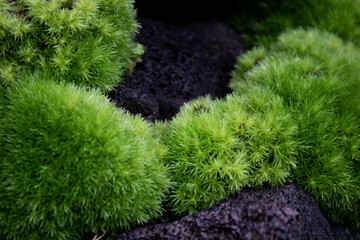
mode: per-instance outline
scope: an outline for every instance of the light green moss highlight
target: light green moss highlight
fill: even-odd
[[[0,0],[0,83],[7,85],[13,82],[23,74],[39,74],[43,73],[55,79],[61,79],[83,85],[100,88],[107,92],[122,81],[123,75],[129,72],[135,58],[139,57],[139,49],[133,39],[138,27],[135,17],[132,0],[78,0],[74,1],[64,0],[22,0],[16,1]]]
[[[149,124],[138,117],[133,117],[118,109],[96,90],[89,90],[62,82],[58,84],[51,80],[45,80],[32,77],[15,84],[5,92],[8,100],[4,117],[0,119],[0,149],[1,153],[0,182],[0,235],[6,239],[79,239],[86,233],[95,235],[127,229],[131,226],[144,223],[161,213],[161,204],[169,182],[165,166],[161,163],[156,148],[162,145],[153,139]]]

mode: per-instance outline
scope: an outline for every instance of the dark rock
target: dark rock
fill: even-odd
[[[208,94],[214,97],[223,97],[230,91],[227,86],[229,82],[231,73],[236,62],[236,58],[245,51],[236,32],[225,23],[219,20],[215,20],[199,23],[194,23],[182,25],[172,25],[150,20],[140,19],[142,27],[137,40],[145,46],[146,52],[141,63],[137,64],[134,72],[122,84],[109,94],[110,99],[119,107],[124,108],[135,114],[140,114],[148,120],[163,119],[169,119],[176,114],[183,103],[200,96]]]
[[[294,184],[288,184],[281,188],[246,189],[206,210],[194,215],[185,217],[180,220],[170,223],[155,225],[139,228],[131,232],[121,234],[115,240],[126,239],[206,239],[224,239],[228,240],[235,239],[333,239],[329,223],[325,219],[321,213],[313,197],[306,194]]]
[[[214,18],[228,19],[231,14],[235,14],[239,12],[238,8],[248,2],[248,0],[239,0],[235,1],[231,0],[222,0],[220,5],[218,1],[209,1],[197,2],[198,4],[194,4],[194,2],[190,0],[171,1],[167,0],[158,0],[154,1],[144,0],[135,0],[135,6],[139,17],[150,18],[154,20],[163,21],[169,23],[173,23],[177,24],[182,23],[186,23]]]

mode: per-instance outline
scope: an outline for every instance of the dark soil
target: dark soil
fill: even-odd
[[[136,40],[145,46],[146,51],[141,63],[137,64],[133,73],[126,78],[125,82],[110,93],[110,99],[118,106],[126,109],[134,114],[140,114],[148,120],[163,119],[169,119],[177,113],[181,105],[197,97],[209,94],[213,97],[223,97],[230,92],[227,86],[230,79],[230,75],[236,62],[236,58],[245,51],[240,41],[239,35],[223,21],[218,20],[178,25],[167,24],[151,20],[144,19],[140,20],[142,28]]]

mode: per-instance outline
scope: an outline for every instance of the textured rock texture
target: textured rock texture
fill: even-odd
[[[130,232],[121,234],[115,240],[126,239],[214,239],[224,239],[228,240],[235,239],[333,239],[329,223],[326,220],[321,213],[313,197],[306,194],[294,184],[288,184],[281,188],[246,189],[231,197],[227,200],[214,205],[210,208],[192,216],[188,216],[174,222],[143,227]]]
[[[133,73],[127,77],[126,81],[109,94],[110,99],[118,106],[126,109],[135,114],[140,114],[148,120],[163,119],[169,119],[176,114],[183,103],[204,95],[209,94],[214,97],[223,97],[230,91],[227,86],[230,79],[230,75],[236,62],[236,58],[245,51],[240,41],[239,35],[223,21],[213,20],[197,23],[175,25],[163,23],[151,20],[141,19],[142,28],[138,36],[138,42],[142,43],[146,49],[142,62],[138,63]]]

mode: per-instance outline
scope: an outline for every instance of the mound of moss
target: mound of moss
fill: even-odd
[[[119,110],[97,91],[76,87],[72,84],[62,83],[58,84],[54,81],[32,78],[20,81],[6,91],[7,102],[4,117],[0,119],[0,149],[1,155],[0,180],[0,234],[3,239],[79,239],[85,234],[98,234],[126,229],[133,225],[144,223],[161,212],[161,201],[169,183],[166,167],[159,161],[161,145],[153,140],[148,123],[137,117],[133,117]]]
[[[283,32],[287,30],[302,27],[306,28],[309,27],[316,28],[334,33],[345,40],[353,41],[360,45],[360,0],[266,0],[261,1],[246,1],[239,3],[239,9],[237,14],[231,17],[231,21],[234,26],[243,35],[245,43],[249,46],[263,45],[267,46],[271,43],[276,41],[277,37]]]
[[[268,49],[262,47],[256,48],[239,58],[231,83],[235,93],[222,100],[212,100],[208,97],[198,99],[186,104],[172,121],[154,126],[169,151],[164,160],[169,167],[174,184],[170,197],[170,205],[177,214],[193,213],[209,207],[245,186],[254,187],[266,185],[277,186],[287,181],[296,181],[301,187],[314,196],[328,218],[335,222],[347,221],[356,226],[360,226],[360,97],[358,93],[360,86],[360,67],[358,63],[360,56],[360,50],[351,43],[346,43],[332,34],[318,30],[300,30],[290,31],[281,35],[277,43]]]
[[[294,140],[297,130],[297,126],[287,112],[282,99],[274,94],[271,90],[260,87],[255,87],[244,95],[230,95],[224,100],[212,101],[209,97],[198,99],[182,107],[179,114],[161,130],[163,143],[168,147],[169,151],[164,160],[169,167],[174,184],[170,198],[170,204],[177,214],[198,212],[227,197],[231,194],[245,186],[257,187],[266,183],[272,186],[278,186],[284,183],[297,163],[296,154],[297,144]]]
[[[272,45],[269,49],[257,48],[240,57],[230,86],[239,94],[245,94],[255,86],[270,89],[283,100],[288,113],[292,115],[298,126],[297,141],[301,146],[297,155],[297,167],[294,173],[294,178],[306,191],[314,196],[321,207],[331,220],[338,222],[348,220],[356,226],[360,226],[360,98],[359,92],[360,86],[360,50],[351,43],[346,43],[332,34],[316,30],[305,31],[300,29],[287,32],[281,35],[276,43]]]
[[[78,0],[74,1],[64,0],[24,0],[20,1],[0,0],[0,83],[7,84],[14,81],[21,74],[46,73],[46,75],[88,86],[95,86],[107,91],[111,89],[121,81],[123,76],[132,67],[133,61],[139,54],[139,47],[134,43],[133,39],[138,27],[135,17],[132,0]]]

